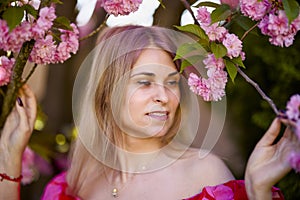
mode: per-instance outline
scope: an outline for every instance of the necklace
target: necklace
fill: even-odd
[[[132,171],[131,175],[127,174],[127,175],[125,174],[126,172],[120,172],[122,171],[117,172],[120,177],[124,176],[124,175],[128,177],[125,177],[125,178],[126,181],[123,183],[123,186],[119,187],[116,186],[112,187],[111,194],[113,198],[115,198],[119,197],[119,193],[125,188],[132,179],[134,179],[136,173],[137,174],[148,172],[146,171],[149,170],[151,171],[151,169],[150,165],[154,163],[151,163],[156,159],[159,153],[160,152],[157,152],[152,155],[149,157],[151,158],[147,157],[141,160],[138,160],[138,163],[137,168],[133,173]],[[106,173],[105,172],[105,177],[107,181],[110,185],[112,185],[109,180]],[[114,175],[112,174],[111,175],[113,180]],[[122,181],[122,180],[124,177],[122,178],[121,179],[121,183]],[[143,162],[140,161],[144,160],[143,161]],[[112,173],[114,173],[113,171]],[[121,173],[125,173],[123,174]]]
[[[119,197],[118,196],[118,189],[117,188],[113,188],[112,192],[112,196],[115,198]]]

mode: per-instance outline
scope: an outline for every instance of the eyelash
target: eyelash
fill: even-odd
[[[151,81],[143,80],[141,81],[136,82],[141,85],[148,86],[149,86],[151,85]],[[175,80],[171,81],[168,81],[167,84],[172,86],[180,84],[179,83],[179,82]]]
[[[144,80],[136,82],[141,85],[150,86],[151,84],[151,82],[146,80]]]

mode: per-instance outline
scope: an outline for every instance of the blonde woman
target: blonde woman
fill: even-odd
[[[287,159],[288,152],[295,147],[291,131],[287,129],[284,137],[276,144],[272,144],[280,131],[280,119],[275,119],[269,129],[257,145],[250,158],[247,167],[245,181],[235,179],[222,160],[208,150],[195,149],[190,146],[198,130],[199,114],[197,99],[186,87],[185,73],[179,73],[180,62],[174,62],[174,57],[178,46],[191,41],[189,37],[166,29],[154,27],[126,26],[122,27],[109,28],[100,38],[97,47],[83,63],[74,87],[73,106],[74,120],[79,132],[78,138],[74,144],[71,153],[69,170],[58,175],[49,183],[45,189],[42,199],[93,199],[97,200],[118,199],[218,199],[222,198],[233,199],[270,199],[283,199],[281,193],[272,186],[290,170]],[[20,159],[29,137],[35,113],[35,100],[29,89],[25,88],[21,94],[21,99],[25,102],[23,106],[17,105],[7,122],[2,134],[0,150],[0,170],[13,177],[18,177],[21,168]],[[14,179],[0,181],[0,194],[7,199],[18,199],[18,185]],[[16,119],[16,123],[11,123]]]

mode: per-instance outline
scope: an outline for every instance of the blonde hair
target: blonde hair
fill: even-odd
[[[126,26],[121,27],[108,28],[105,32],[99,39],[99,43],[92,53],[94,58],[89,69],[89,74],[84,73],[88,80],[86,85],[81,89],[82,93],[73,96],[73,99],[80,97],[78,104],[80,108],[76,108],[74,117],[79,133],[79,137],[73,145],[71,155],[70,167],[68,171],[67,180],[69,187],[69,194],[77,195],[84,184],[86,177],[97,174],[102,175],[105,169],[110,167],[119,165],[118,160],[116,147],[124,147],[124,136],[116,121],[113,110],[119,110],[123,99],[123,95],[129,76],[129,72],[141,53],[142,50],[150,47],[162,49],[169,53],[172,58],[174,58],[178,45],[174,45],[174,41],[171,41],[172,36],[162,28],[156,27]],[[167,144],[173,139],[179,128],[181,120],[181,112],[182,108],[178,108],[173,126],[167,134],[161,138],[163,143]],[[181,101],[184,101],[186,89],[181,89]],[[118,99],[113,98],[113,92],[121,94]],[[175,63],[179,70],[180,64],[177,60]]]

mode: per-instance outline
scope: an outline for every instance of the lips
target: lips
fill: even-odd
[[[146,115],[150,117],[151,118],[161,121],[165,121],[167,120],[169,116],[169,112],[165,111],[153,111],[146,114]]]

